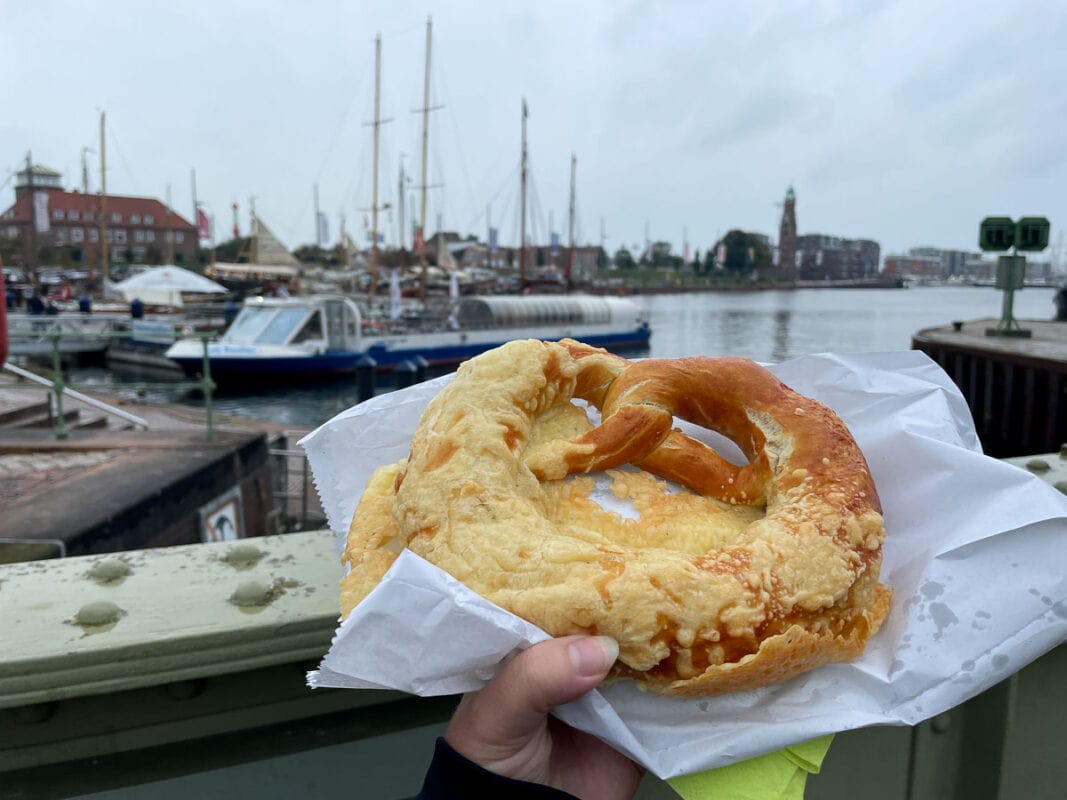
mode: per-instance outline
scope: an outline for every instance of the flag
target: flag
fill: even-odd
[[[415,228],[413,244],[414,250],[421,253],[423,249],[424,245],[422,230],[421,225]]]
[[[389,288],[390,308],[390,319],[395,321],[401,316],[401,293],[399,277],[400,270],[395,268],[390,271],[390,284]]]
[[[688,242],[684,242],[683,249],[683,261],[688,263],[690,258],[690,248]]]
[[[210,220],[202,208],[196,208],[197,220],[197,224],[198,238],[202,241],[210,240],[212,237]]]
[[[724,243],[720,243],[718,246],[716,256],[716,261],[720,266],[725,264],[726,260],[726,247]]]
[[[794,257],[795,263],[795,267],[799,268],[803,265],[804,251],[802,250],[797,250]]]
[[[558,233],[550,233],[550,240],[551,254],[553,258],[558,255],[560,247],[560,237]]]
[[[328,222],[326,214],[320,211],[318,212],[317,229],[317,239],[316,243],[318,247],[322,247],[329,239]]]
[[[48,205],[49,199],[47,192],[35,192],[33,198],[33,212],[35,229],[37,233],[44,233],[50,231],[50,225]]]
[[[495,254],[498,250],[498,228],[489,228],[489,250],[491,254]]]
[[[452,301],[457,300],[460,294],[459,289],[457,273],[453,270],[450,274],[449,291],[449,296]]]

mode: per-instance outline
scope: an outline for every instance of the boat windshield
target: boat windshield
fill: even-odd
[[[302,306],[288,307],[266,306],[246,306],[240,312],[222,338],[223,342],[234,344],[284,344],[308,316],[309,308]]]
[[[275,315],[276,308],[264,307],[246,306],[240,312],[222,338],[224,342],[240,344],[251,344]]]
[[[294,331],[304,320],[308,313],[308,309],[304,307],[284,307],[278,309],[276,315],[255,339],[257,344],[282,344],[286,342]]]

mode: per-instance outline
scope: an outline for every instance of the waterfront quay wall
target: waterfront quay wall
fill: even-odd
[[[912,347],[923,351],[941,366],[960,390],[969,405],[979,438],[987,455],[1002,458],[1056,451],[1067,441],[1067,322],[1024,320],[1019,325],[1030,333],[1029,337],[997,336],[986,333],[997,328],[998,319],[979,319],[920,331],[913,338]]]
[[[20,540],[0,547],[0,563],[54,556],[110,552],[196,543],[216,537],[259,536],[272,530],[273,489],[268,437],[263,431],[218,431],[209,439],[202,430],[138,431],[78,431],[62,442],[51,438],[49,431],[0,430],[0,451],[3,466],[4,512],[0,527],[0,539]],[[220,525],[220,512],[231,521]]]

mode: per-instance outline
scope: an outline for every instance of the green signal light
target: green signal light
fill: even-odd
[[[988,217],[982,220],[980,227],[979,244],[980,249],[984,251],[1000,252],[1008,250],[1015,246],[1016,226],[1015,222],[1009,217]]]

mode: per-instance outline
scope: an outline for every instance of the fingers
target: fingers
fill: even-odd
[[[547,714],[553,707],[575,700],[596,686],[605,678],[618,656],[618,644],[608,637],[588,637],[572,636],[546,641],[525,650],[509,662],[485,688],[464,698],[451,723],[446,737],[455,749],[477,762],[484,751],[491,759],[506,758],[510,751],[515,752],[544,730]]]

